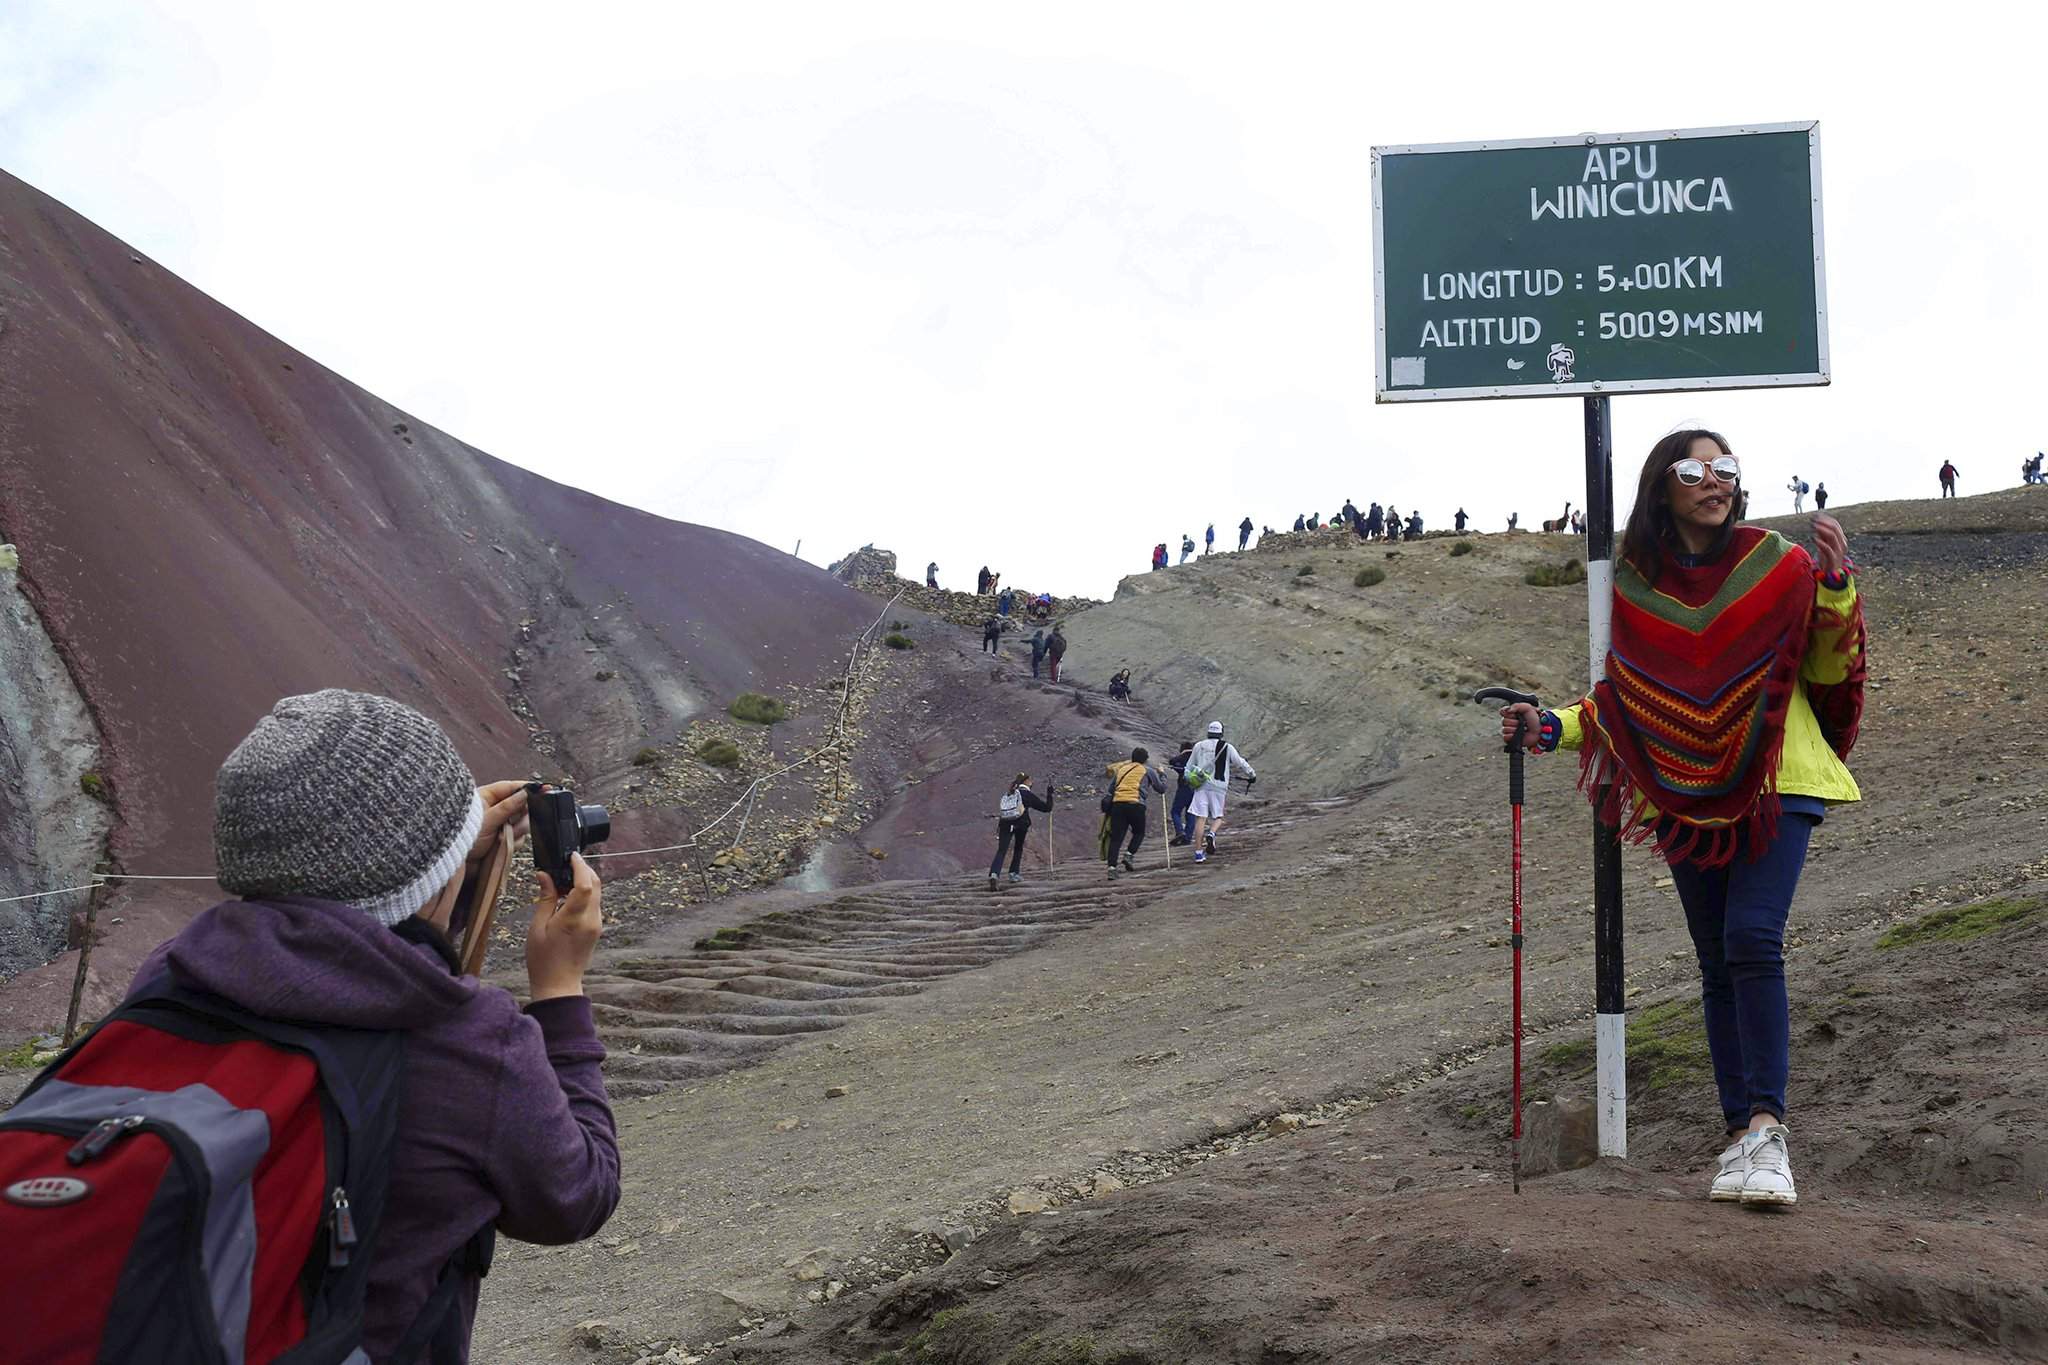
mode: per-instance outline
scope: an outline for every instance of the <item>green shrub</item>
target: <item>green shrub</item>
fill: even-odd
[[[1301,577],[1312,576],[1315,572],[1313,565],[1305,565],[1297,570],[1296,576]]]
[[[733,741],[721,738],[713,738],[705,741],[696,748],[696,756],[703,762],[712,766],[729,768],[737,765],[741,757],[739,748]]]
[[[616,677],[616,672],[609,670],[600,670],[595,675],[595,680],[599,682],[608,682],[612,680]]]
[[[774,698],[754,693],[744,693],[729,706],[729,714],[741,721],[766,725],[775,723],[785,718],[788,713],[785,705]]]
[[[87,771],[81,774],[79,781],[82,793],[95,800],[105,803],[111,801],[111,789],[105,778],[96,772]]]
[[[908,636],[897,631],[886,636],[883,642],[889,648],[900,650],[907,650],[915,647],[915,642]]]
[[[661,752],[658,748],[650,747],[644,747],[635,754],[631,761],[636,766],[651,766],[659,763],[662,756]]]
[[[1471,554],[1474,548],[1470,541],[1460,540],[1451,545],[1449,553],[1451,557],[1459,557]]]
[[[1560,565],[1542,565],[1532,568],[1525,573],[1525,583],[1532,586],[1546,587],[1571,585],[1586,582],[1585,568],[1579,560],[1571,559]]]
[[[1367,566],[1360,569],[1354,577],[1354,586],[1361,587],[1366,587],[1378,584],[1385,580],[1385,572],[1382,568],[1375,566]]]

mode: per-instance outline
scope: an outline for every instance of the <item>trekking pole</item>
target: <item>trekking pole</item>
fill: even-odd
[[[1161,805],[1162,813],[1162,840],[1165,851],[1165,865],[1167,870],[1171,870],[1172,860],[1171,852],[1173,833],[1169,809],[1170,801],[1163,796]]]
[[[1512,1095],[1511,1178],[1514,1191],[1519,1195],[1520,1151],[1522,1132],[1521,1096],[1523,939],[1522,934],[1522,810],[1524,799],[1524,769],[1523,726],[1518,720],[1516,734],[1504,747],[1509,759],[1509,795],[1512,822],[1511,945],[1513,960],[1512,1015]],[[1539,705],[1536,695],[1498,686],[1482,689],[1473,695],[1475,703],[1497,700],[1507,704]]]
[[[1046,815],[1048,867],[1049,874],[1054,870],[1054,819],[1052,807],[1057,791],[1056,777],[1048,772],[1047,785],[1048,794]]]

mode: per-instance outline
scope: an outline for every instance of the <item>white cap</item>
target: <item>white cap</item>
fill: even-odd
[[[1223,733],[1224,727],[1220,721],[1211,721],[1207,728],[1207,734],[1211,736],[1219,736]]]

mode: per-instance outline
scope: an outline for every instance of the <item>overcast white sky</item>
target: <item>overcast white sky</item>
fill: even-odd
[[[823,563],[868,540],[957,586],[985,561],[1017,585],[1104,594],[1159,541],[1332,510],[1347,497],[1419,508],[1438,527],[1461,501],[1487,529],[1583,500],[1577,400],[1374,406],[1369,147],[1405,143],[1821,119],[1833,388],[1616,398],[1618,483],[1657,436],[1680,423],[1721,427],[1744,456],[1758,512],[1789,511],[1789,473],[1826,481],[1838,502],[1934,492],[1933,469],[1953,457],[1967,493],[2018,482],[2017,464],[2041,445],[2048,202],[2037,24],[2023,7],[1945,4],[1838,22],[1791,6],[1416,5],[1394,20],[1359,5],[1032,4],[356,4],[0,2],[0,163],[354,381],[497,456],[668,516],[727,527]]]

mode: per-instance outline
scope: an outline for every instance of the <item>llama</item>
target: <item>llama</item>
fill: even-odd
[[[1561,518],[1554,520],[1545,519],[1542,523],[1543,530],[1547,533],[1560,532],[1566,530],[1570,524],[1571,503],[1567,502],[1564,514]]]

